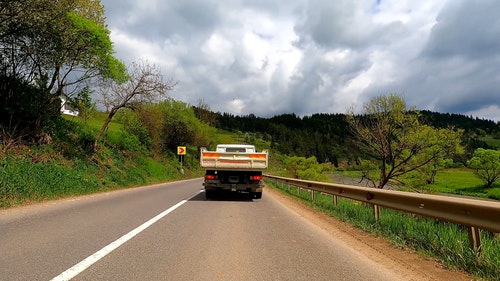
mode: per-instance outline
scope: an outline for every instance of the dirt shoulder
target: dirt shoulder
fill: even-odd
[[[435,280],[452,280],[457,281],[478,280],[466,273],[456,270],[450,270],[445,268],[437,261],[423,256],[411,250],[398,248],[386,240],[369,233],[365,232],[346,223],[338,220],[280,192],[272,188],[265,188],[265,196],[273,196],[296,213],[317,225],[332,235],[344,241],[347,245],[373,260],[386,265],[391,265],[390,269],[401,276],[405,276],[404,280],[422,281]]]

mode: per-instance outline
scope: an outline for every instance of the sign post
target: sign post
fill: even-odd
[[[177,154],[179,155],[180,161],[180,170],[183,175],[184,173],[184,171],[182,166],[184,157],[185,154],[186,156],[186,147],[184,146],[178,146],[177,149]]]

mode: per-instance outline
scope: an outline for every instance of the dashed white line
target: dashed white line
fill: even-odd
[[[70,280],[101,259],[141,232],[149,227],[153,224],[173,211],[188,201],[189,200],[183,200],[159,214],[128,233],[124,235],[116,240],[95,253],[91,255],[72,267],[52,279],[52,281],[57,281]]]

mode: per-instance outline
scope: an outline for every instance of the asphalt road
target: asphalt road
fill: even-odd
[[[347,246],[342,242],[288,208],[264,191],[263,200],[254,200],[241,196],[227,196],[214,200],[206,200],[201,188],[201,180],[191,180],[48,202],[0,211],[0,280],[64,280],[66,276],[75,277],[71,280],[402,280],[389,270],[390,265],[381,265]]]

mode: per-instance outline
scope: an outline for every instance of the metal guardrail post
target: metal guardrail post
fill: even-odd
[[[376,221],[379,221],[380,219],[380,210],[379,206],[374,204],[373,207],[374,216]]]
[[[470,226],[468,229],[469,239],[470,245],[476,254],[479,254],[481,249],[481,243],[480,234],[480,230],[476,227]]]
[[[333,195],[333,202],[334,206],[338,206],[338,196],[337,195]]]

